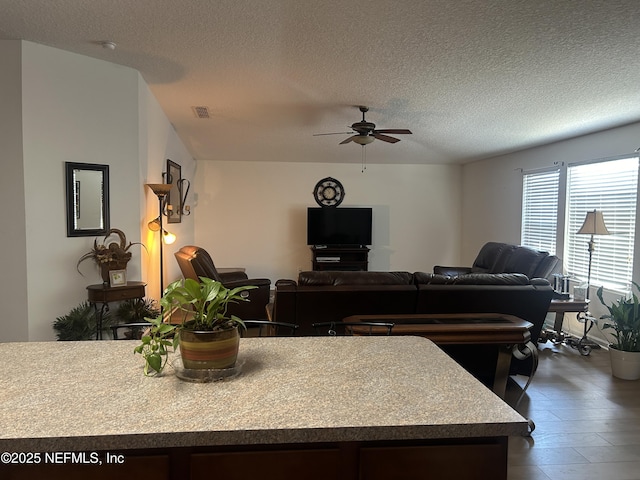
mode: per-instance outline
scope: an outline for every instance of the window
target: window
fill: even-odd
[[[588,249],[589,235],[575,235],[583,223],[587,212],[594,209],[602,211],[606,226],[611,235],[594,235],[595,247],[592,260],[591,283],[622,291],[629,291],[632,276],[638,173],[638,157],[633,157],[602,162],[570,165],[568,169],[566,238],[565,251],[565,267],[569,275],[586,280],[588,275],[589,254]]]
[[[525,173],[523,179],[523,196],[522,213],[521,244],[555,255],[557,237],[556,233],[557,229],[558,196],[559,186],[559,169]]]
[[[592,260],[591,283],[623,292],[629,291],[632,276],[639,161],[636,155],[593,162],[578,163],[554,169],[523,173],[523,190],[521,244],[562,257],[565,272],[576,280],[587,280],[589,258],[588,245],[590,236],[576,234],[583,224],[587,212],[595,209],[603,212],[604,220],[611,235],[595,235],[595,249]]]

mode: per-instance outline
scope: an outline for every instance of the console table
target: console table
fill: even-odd
[[[314,271],[332,270],[349,271],[368,271],[368,254],[370,249],[366,247],[340,247],[330,246],[324,247],[315,246],[311,247],[313,257],[312,266]]]
[[[111,302],[134,299],[138,299],[142,300],[145,296],[145,291],[146,283],[142,282],[127,282],[127,284],[122,286],[112,287],[106,284],[99,284],[89,285],[87,288],[89,302],[94,308],[97,314],[96,329],[96,340],[102,340],[102,327],[104,312],[108,310],[108,304]],[[98,312],[97,304],[101,304],[101,308]]]

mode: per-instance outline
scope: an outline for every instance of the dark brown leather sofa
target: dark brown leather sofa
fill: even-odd
[[[272,320],[300,324],[299,335],[313,335],[311,323],[340,321],[347,316],[374,314],[447,313],[498,313],[515,315],[533,324],[532,337],[538,337],[550,304],[553,291],[548,281],[544,279],[530,279],[522,274],[469,274],[456,277],[420,272],[358,272],[336,271],[309,271],[300,273],[297,282],[293,280],[277,280]]]
[[[548,253],[523,246],[497,242],[488,242],[481,249],[471,267],[458,267],[434,266],[433,273],[454,276],[472,273],[521,273],[530,278],[545,278],[551,282],[553,274],[562,274],[562,261],[556,256]]]
[[[413,274],[406,272],[367,272],[345,271],[308,271],[299,273],[298,280],[277,280],[273,309],[273,320],[283,322],[299,324],[298,335],[314,335],[312,323],[339,321],[348,316],[359,314],[387,314],[414,313],[417,300],[417,288],[413,280]]]

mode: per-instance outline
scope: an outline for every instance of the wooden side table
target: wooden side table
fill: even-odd
[[[102,340],[102,327],[104,312],[109,310],[108,304],[111,302],[134,299],[142,300],[145,296],[145,291],[146,283],[142,282],[127,282],[127,284],[121,286],[113,287],[103,284],[94,284],[87,287],[89,303],[93,306],[97,314],[96,336],[96,340]],[[98,312],[97,304],[101,304],[101,308]]]
[[[575,300],[572,296],[568,299],[553,299],[550,304],[548,312],[551,313],[555,313],[555,319],[553,329],[547,329],[542,332],[539,339],[541,343],[550,340],[556,343],[562,343],[566,337],[562,332],[564,317],[565,313],[572,312],[576,312],[580,315],[588,310],[589,300]]]
[[[567,300],[557,299],[552,300],[548,311],[556,314],[553,329],[546,329],[540,334],[539,342],[543,342],[550,340],[556,343],[564,343],[569,346],[576,349],[584,356],[589,355],[592,349],[601,347],[598,344],[590,340],[587,335],[594,324],[595,319],[590,314],[588,310],[589,304],[589,300],[576,300],[571,297]],[[583,337],[579,338],[563,333],[562,330],[564,314],[568,312],[577,312],[577,320],[584,325]]]

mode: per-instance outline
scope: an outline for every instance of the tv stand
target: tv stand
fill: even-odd
[[[343,271],[368,271],[368,254],[370,250],[367,246],[362,246],[316,245],[311,247],[313,259],[312,264],[314,271],[336,270]]]

